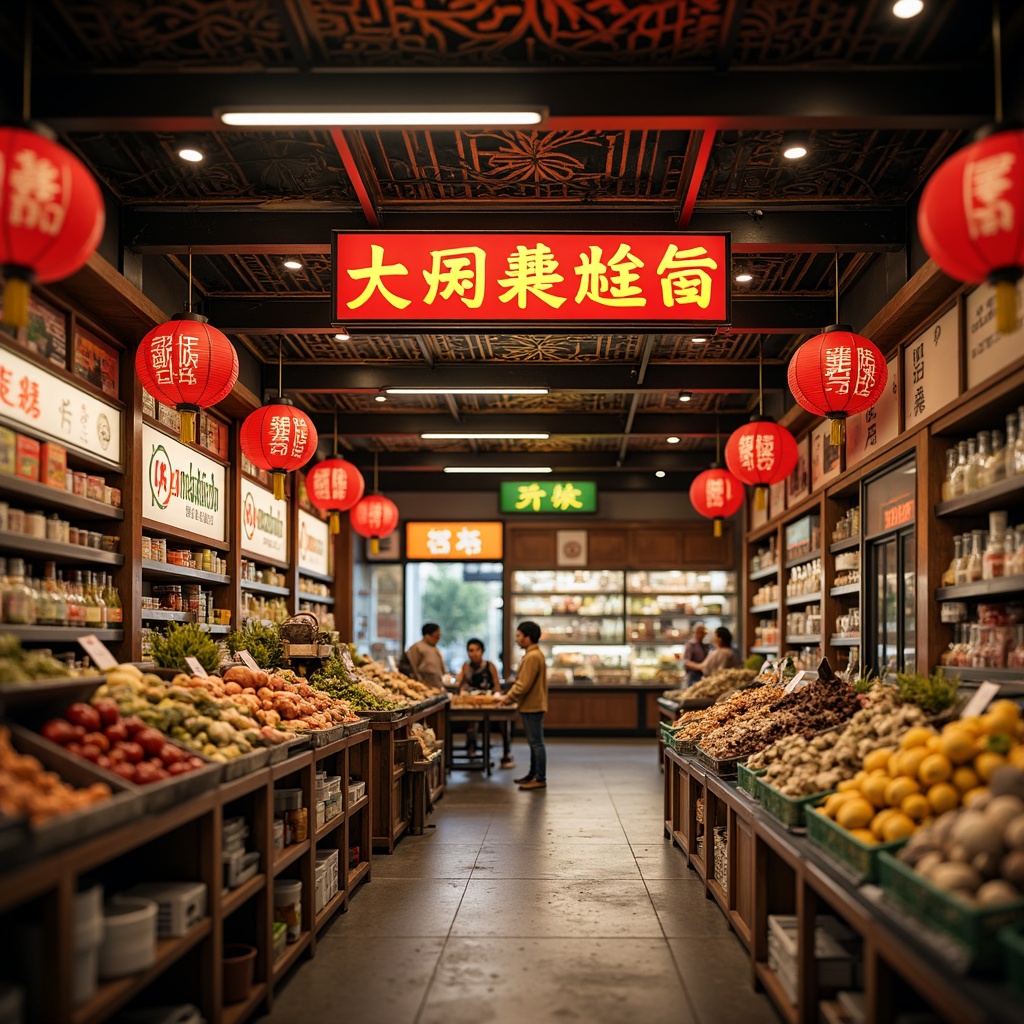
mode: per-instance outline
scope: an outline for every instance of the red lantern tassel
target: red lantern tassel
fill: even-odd
[[[370,549],[371,554],[375,555],[379,554],[380,545],[378,537],[375,536],[371,538]]]
[[[285,473],[276,471],[272,473],[273,479],[273,489],[275,499],[280,500],[284,499],[285,495]]]
[[[719,539],[722,535],[722,519],[717,517],[713,521],[713,536]]]
[[[19,328],[26,326],[27,320],[30,285],[28,280],[20,277],[8,276],[4,286],[3,300],[2,323],[8,326]]]
[[[179,439],[183,444],[192,445],[195,443],[196,435],[195,425],[196,421],[196,413],[192,409],[179,409],[180,415]]]
[[[1016,281],[1008,280],[999,280],[995,282],[996,296],[997,331],[1002,334],[1011,334],[1017,329],[1017,304],[1016,300],[1017,290]]]
[[[336,534],[340,533],[340,513],[331,511],[329,518],[329,532],[332,534]]]
[[[841,446],[845,440],[845,417],[835,416],[830,419],[831,428],[830,429],[830,444],[834,447]]]
[[[757,485],[755,488],[755,508],[760,511],[766,509],[767,505],[767,501],[768,487],[763,485]]]

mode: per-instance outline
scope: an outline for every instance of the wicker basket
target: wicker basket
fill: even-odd
[[[307,612],[300,612],[290,618],[280,625],[278,631],[281,638],[285,643],[299,645],[318,645],[319,623],[317,618],[314,614]]]

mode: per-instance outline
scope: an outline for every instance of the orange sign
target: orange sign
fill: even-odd
[[[499,522],[477,522],[446,521],[442,522],[410,522],[406,524],[406,555],[409,560],[501,561],[503,556],[503,524]]]

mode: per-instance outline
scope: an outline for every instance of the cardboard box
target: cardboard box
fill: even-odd
[[[18,434],[16,440],[16,464],[15,471],[17,476],[31,481],[38,482],[40,478],[41,445],[38,441]]]
[[[17,435],[12,429],[0,426],[0,473],[14,475],[16,467],[16,443]]]
[[[54,442],[44,442],[41,447],[41,482],[50,486],[65,490],[66,486],[67,464],[67,452],[63,446]]]

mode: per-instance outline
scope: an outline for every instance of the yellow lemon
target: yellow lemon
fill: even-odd
[[[978,755],[973,762],[974,769],[983,782],[988,782],[996,769],[1006,764],[1008,760],[1004,756],[990,752],[985,752]]]
[[[980,786],[970,790],[962,795],[961,801],[964,807],[972,807],[977,801],[991,798],[991,793],[987,786]]]
[[[930,752],[941,752],[941,737],[936,735],[929,738],[925,748]]]
[[[962,794],[980,785],[981,781],[974,769],[966,765],[961,765],[955,769],[951,780],[953,784]]]
[[[909,816],[901,812],[897,812],[887,820],[883,828],[883,838],[887,843],[906,838],[916,830],[916,824]]]
[[[946,782],[940,782],[930,787],[927,792],[927,800],[933,812],[937,815],[956,808],[962,799],[958,790],[952,785]]]
[[[885,795],[886,803],[891,807],[899,807],[906,796],[920,792],[921,787],[917,780],[906,776],[901,776],[894,779],[886,786]]]
[[[875,813],[874,807],[865,799],[858,797],[844,803],[838,810],[836,817],[838,824],[847,829],[862,828],[868,825]]]
[[[977,742],[974,736],[965,729],[951,729],[944,732],[941,737],[941,751],[954,765],[962,765],[972,760],[977,752]]]
[[[863,764],[864,770],[869,773],[879,769],[883,769],[887,768],[888,759],[894,752],[894,748],[890,747],[881,747],[871,751],[865,756]]]
[[[879,842],[876,837],[869,829],[850,829],[850,836],[858,841],[867,845],[875,845]]]
[[[931,811],[931,807],[926,796],[920,793],[911,793],[904,798],[900,805],[900,811],[907,816],[917,822],[919,822],[928,817]]]
[[[884,775],[870,777],[861,784],[861,791],[864,797],[876,808],[880,809],[887,806],[886,790],[890,780]]]
[[[877,839],[881,840],[883,833],[884,823],[897,811],[892,808],[886,808],[879,811],[870,822],[869,828]]]
[[[970,716],[952,722],[945,726],[943,732],[959,729],[965,729],[976,737],[982,734],[985,730],[980,716]]]
[[[908,730],[903,736],[900,741],[900,749],[905,751],[917,747],[923,747],[932,736],[936,735],[934,730],[928,727],[920,726],[915,726]]]
[[[928,786],[947,781],[952,775],[953,766],[949,758],[939,752],[927,756],[921,763],[918,770],[918,778],[923,785]]]
[[[897,759],[898,775],[916,777],[921,763],[929,754],[928,748],[924,746],[915,746],[915,747],[901,751]]]
[[[992,704],[987,711],[980,719],[987,733],[1004,733],[1013,734],[1021,718],[1020,710],[1014,702],[1009,700],[1000,700]]]
[[[887,775],[891,778],[895,778],[901,774],[899,770],[899,764],[900,752],[897,751],[890,756],[887,762],[886,771]]]
[[[860,793],[856,791],[847,791],[831,794],[820,806],[822,812],[834,819],[839,808],[846,802],[851,799],[860,797]]]
[[[840,792],[854,791],[859,790],[860,784],[859,780],[853,779],[848,779],[839,782],[836,788]]]
[[[1018,768],[1024,769],[1024,745],[1013,747],[1008,755],[1009,763]]]

